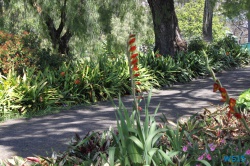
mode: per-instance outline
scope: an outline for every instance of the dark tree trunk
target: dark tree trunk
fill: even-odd
[[[56,30],[55,26],[54,21],[47,13],[43,12],[42,11],[38,5],[33,5],[37,10],[38,12],[45,21],[51,39],[52,45],[53,48],[58,50],[58,53],[66,55],[69,55],[69,43],[70,39],[72,36],[72,34],[69,29],[65,27],[66,17],[66,4],[67,0],[64,0],[64,4],[61,8],[60,23],[59,27]],[[62,36],[63,29],[67,29],[66,30],[66,31]]]
[[[0,17],[2,17],[4,8],[4,1],[2,0],[0,0]]]
[[[154,52],[159,51],[159,53],[165,56],[168,55],[174,56],[178,50],[186,50],[186,42],[181,38],[180,31],[178,25],[178,20],[175,11],[174,5],[174,1],[172,0],[148,0],[149,5],[152,13],[154,27],[155,37],[155,47]]]
[[[211,1],[213,0],[205,0],[204,10],[203,19],[203,37],[204,41],[208,42],[212,42],[213,38],[212,35],[212,26],[213,10],[213,6],[214,6]]]

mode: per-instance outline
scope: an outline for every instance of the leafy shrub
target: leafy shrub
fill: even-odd
[[[23,114],[28,113],[36,114],[38,111],[55,105],[55,103],[59,101],[62,97],[56,89],[52,87],[47,85],[47,80],[42,72],[35,73],[35,69],[28,68],[24,72],[22,77],[17,75],[17,72],[10,70],[6,77],[1,75],[0,80],[0,94],[1,100],[0,104],[1,112],[1,118],[7,118],[12,116],[13,117]]]
[[[27,67],[34,67],[36,63],[36,59],[33,55],[33,54],[36,50],[29,46],[32,46],[31,42],[32,43],[36,43],[35,41],[31,41],[27,42],[27,38],[29,38],[30,34],[26,32],[25,32],[21,35],[15,35],[0,31],[0,72],[4,74],[7,74],[12,67],[19,73],[17,74],[22,74],[23,69]]]
[[[41,70],[42,71],[47,67],[53,68],[54,69],[58,69],[62,64],[64,62],[68,61],[68,57],[63,57],[60,55],[52,52],[51,50],[42,48],[40,47],[41,41],[35,34],[29,33],[25,31],[21,34],[20,35],[16,34],[15,35],[1,31],[0,32],[0,72],[3,74],[7,74],[10,69],[14,68],[18,75],[22,75],[24,70],[31,67],[36,68],[36,72],[37,71]]]
[[[207,43],[203,40],[200,38],[196,38],[192,39],[190,42],[189,40],[188,47],[188,52],[193,52],[193,51],[197,54],[202,52],[200,51],[206,50],[207,46]]]
[[[221,48],[225,49],[225,51],[229,51],[237,48],[240,48],[240,46],[235,39],[232,35],[229,35],[221,39],[218,39],[220,40],[214,42],[212,45],[214,48],[215,49],[219,50]]]
[[[37,70],[44,71],[44,69],[48,68],[48,67],[52,69],[53,70],[58,70],[61,65],[62,67],[63,63],[66,63],[70,61],[70,60],[74,60],[74,57],[70,56],[63,56],[57,53],[53,53],[50,49],[46,49],[45,48],[41,49],[38,49],[40,50],[32,55],[36,56],[38,58],[35,65],[36,65],[37,69]]]
[[[241,93],[241,94],[237,100],[237,104],[240,108],[240,109],[244,110],[242,109],[250,110],[250,89],[249,89],[245,91]]]
[[[215,42],[209,46],[206,52],[208,54],[210,62],[209,63],[212,68],[217,72],[223,70],[225,70],[231,68],[239,67],[243,65],[245,65],[249,63],[250,55],[247,51],[241,49],[241,46],[235,42],[235,39],[230,36],[228,36],[224,38],[216,42]]]
[[[140,63],[144,69],[145,67],[153,72],[152,74],[156,77],[158,81],[161,86],[168,85],[170,85],[177,81],[175,77],[174,78],[175,73],[178,73],[176,64],[175,63],[171,56],[166,57],[159,55],[161,54],[155,53],[157,54],[151,53],[147,53],[149,54],[140,54]]]

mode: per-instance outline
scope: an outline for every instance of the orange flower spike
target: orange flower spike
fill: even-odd
[[[218,83],[214,83],[213,88],[213,92],[217,92],[215,91],[219,90],[220,87]]]
[[[222,100],[221,101],[225,102],[227,98],[227,93],[225,88],[221,87],[220,86],[219,90],[221,93]]]
[[[129,51],[132,52],[134,52],[136,50],[136,46],[131,46]]]
[[[137,57],[138,55],[138,53],[134,54],[132,54],[130,58],[132,59]]]
[[[236,102],[237,101],[233,98],[230,98],[229,101],[229,107],[233,108],[235,106]]]
[[[129,45],[133,45],[131,44],[135,43],[136,38],[134,37],[129,40]]]
[[[131,61],[132,66],[133,65],[136,65],[138,61],[138,59],[135,59]]]
[[[139,75],[141,74],[137,73],[133,75],[135,76],[133,77],[136,77],[141,76]]]
[[[131,69],[134,71],[138,71],[140,69],[136,66],[135,66]]]
[[[234,108],[229,107],[230,111],[229,109],[229,113],[230,113],[234,114],[235,112]]]

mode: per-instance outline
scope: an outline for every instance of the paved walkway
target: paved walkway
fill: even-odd
[[[60,113],[37,118],[27,119],[10,120],[0,124],[0,159],[4,159],[9,158],[14,155],[25,157],[35,155],[51,156],[52,149],[57,152],[66,150],[70,138],[74,136],[74,133],[78,133],[82,137],[89,131],[98,129],[99,130],[107,129],[111,126],[115,126],[116,122],[114,108],[110,102],[101,102],[92,106],[79,106],[69,110],[66,110]],[[213,83],[212,78],[207,78],[205,79],[198,79],[186,84],[180,84],[161,90],[155,90],[151,102],[152,112],[160,102],[159,116],[163,113],[171,120],[176,121],[177,119],[185,116],[189,116],[197,112],[202,112],[204,107],[211,107],[211,103],[217,105],[222,103],[218,102],[221,98],[219,93],[212,93]],[[250,67],[246,67],[246,68],[223,72],[217,75],[228,92],[231,97],[236,97],[244,90],[250,88]],[[125,105],[131,107],[131,96],[128,96],[123,98]]]

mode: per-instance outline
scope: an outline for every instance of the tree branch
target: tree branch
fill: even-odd
[[[63,29],[65,25],[66,19],[66,4],[67,0],[64,0],[64,3],[61,9],[61,21],[59,26],[57,30],[57,33],[60,34],[61,34]]]

